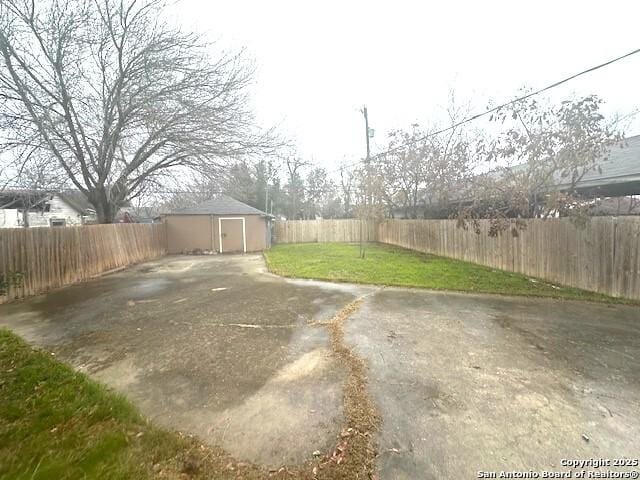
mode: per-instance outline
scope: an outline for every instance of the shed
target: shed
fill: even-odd
[[[270,226],[271,216],[259,210],[225,195],[221,195],[197,205],[161,215],[167,227],[167,235],[168,253],[216,252],[221,253],[256,252],[269,248],[271,239]]]

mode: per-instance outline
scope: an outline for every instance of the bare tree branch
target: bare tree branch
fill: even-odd
[[[183,32],[162,20],[163,0],[61,0],[39,3],[22,0],[3,0],[0,4],[0,97],[1,104],[0,129],[9,133],[3,146],[12,149],[17,159],[20,149],[36,149],[49,156],[52,164],[64,171],[70,183],[83,192],[95,207],[101,222],[111,222],[120,206],[128,199],[140,194],[147,180],[157,179],[160,171],[181,167],[204,172],[232,157],[272,150],[278,146],[272,131],[260,132],[256,127],[248,105],[248,90],[254,71],[242,52],[221,55],[213,61],[208,54],[210,47],[198,35]]]

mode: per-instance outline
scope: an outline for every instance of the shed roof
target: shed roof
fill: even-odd
[[[239,201],[232,198],[226,195],[220,195],[194,206],[176,210],[166,215],[254,215],[269,216],[264,212]]]

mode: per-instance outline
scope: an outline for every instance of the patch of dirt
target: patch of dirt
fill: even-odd
[[[344,341],[344,322],[359,309],[362,304],[364,297],[360,297],[338,312],[329,322],[332,349],[339,358],[344,367],[348,371],[344,389],[344,416],[346,420],[346,426],[341,433],[341,439],[329,461],[334,462],[336,466],[333,471],[329,470],[326,476],[318,476],[318,478],[345,479],[366,479],[377,478],[375,471],[375,459],[377,455],[377,445],[375,437],[380,425],[380,417],[368,391],[367,367],[364,361],[347,346]],[[342,469],[336,468],[342,463]]]

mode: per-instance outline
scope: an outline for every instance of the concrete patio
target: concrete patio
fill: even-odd
[[[356,298],[367,294],[363,307],[346,322],[346,343],[368,363],[371,394],[382,418],[378,462],[382,479],[476,478],[478,470],[561,470],[561,458],[617,458],[640,453],[640,308],[544,299],[449,293],[282,279],[267,273],[261,255],[169,257],[0,308],[0,324],[131,398],[152,421],[222,446],[236,458],[275,466],[299,463],[331,448],[342,425],[342,384],[345,376],[329,345],[327,329],[321,323]]]

